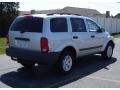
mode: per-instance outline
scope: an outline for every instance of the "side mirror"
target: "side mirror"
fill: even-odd
[[[100,29],[102,30],[100,31],[105,32],[105,29],[103,28]]]
[[[103,28],[101,28],[96,31],[98,32],[105,32],[105,29]]]

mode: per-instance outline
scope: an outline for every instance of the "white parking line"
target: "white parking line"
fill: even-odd
[[[89,78],[94,79],[107,81],[116,83],[120,83],[120,81],[118,80],[110,79],[99,77],[91,76],[87,76],[87,78]]]

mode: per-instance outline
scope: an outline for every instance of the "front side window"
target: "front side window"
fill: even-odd
[[[67,32],[68,30],[67,26],[67,22],[66,18],[53,18],[50,20],[50,24],[51,32]]]
[[[79,18],[71,18],[72,30],[74,32],[86,32],[86,29],[85,24],[83,19]]]
[[[90,31],[96,31],[100,29],[100,28],[96,23],[91,20],[88,20],[87,18],[87,22],[89,30]]]

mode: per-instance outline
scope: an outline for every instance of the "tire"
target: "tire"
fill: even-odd
[[[105,49],[106,50],[102,53],[102,57],[105,59],[111,59],[112,58],[113,50],[113,46],[110,42]]]
[[[57,64],[58,67],[57,68],[59,72],[63,74],[67,74],[71,72],[73,69],[74,65],[75,57],[72,53],[73,52],[67,51],[66,51],[61,54]]]
[[[34,67],[34,63],[29,62],[31,63],[25,62],[18,62],[23,66],[25,67],[23,68],[29,68],[27,69],[32,68]]]

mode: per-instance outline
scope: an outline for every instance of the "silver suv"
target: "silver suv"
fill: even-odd
[[[91,19],[87,17],[74,15],[56,15],[58,14],[52,15],[42,15],[38,14],[36,15],[31,15],[19,16],[15,19],[10,28],[8,34],[8,43],[9,47],[6,50],[6,54],[12,58],[12,60],[18,61],[20,63],[25,67],[29,68],[33,67],[36,63],[39,64],[51,64],[55,65],[57,69],[63,73],[67,73],[71,71],[73,68],[76,58],[87,55],[92,54],[101,54],[105,59],[109,59],[111,58],[113,53],[113,49],[115,45],[112,36],[97,24]]]

